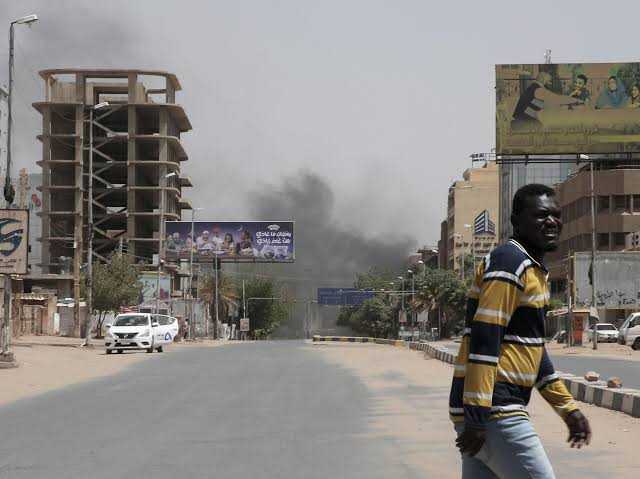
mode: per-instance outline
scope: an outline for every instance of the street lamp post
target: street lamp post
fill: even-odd
[[[158,262],[157,267],[156,290],[156,300],[155,309],[157,315],[160,311],[160,282],[162,266],[162,253],[164,234],[164,221],[165,199],[166,180],[177,175],[174,171],[160,177],[160,187],[159,191],[160,199],[159,225]]]
[[[12,204],[15,196],[15,191],[11,181],[11,163],[12,119],[13,81],[14,53],[14,26],[22,24],[30,26],[39,19],[36,14],[32,14],[18,19],[10,23],[9,62],[9,85],[7,103],[7,115],[8,119],[7,130],[7,157],[5,171],[5,176],[4,197],[9,208]],[[10,274],[6,274],[4,280],[4,315],[2,331],[2,341],[0,345],[0,351],[3,357],[8,361],[12,361],[12,356],[9,350],[10,346],[10,342],[9,338],[10,334],[9,326],[11,315],[11,294],[12,282]]]
[[[196,246],[195,239],[195,215],[197,211],[201,211],[205,208],[193,208],[191,216],[191,242],[189,262],[189,280],[188,284],[189,300],[189,324],[193,326],[193,300],[194,302],[193,293],[193,251]]]

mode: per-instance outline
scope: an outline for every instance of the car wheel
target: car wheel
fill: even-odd
[[[123,350],[121,349],[119,349],[117,350],[118,354],[122,354],[123,352]]]
[[[163,351],[163,347],[161,346],[160,345],[157,349],[158,354],[159,353],[162,353]]]
[[[108,355],[112,354],[112,350],[110,349],[106,349],[106,354]]]
[[[152,353],[153,351],[153,347],[149,347],[151,348],[147,348],[146,351],[148,353]]]
[[[632,346],[631,345],[632,349],[636,350],[640,350],[640,338],[636,338]]]

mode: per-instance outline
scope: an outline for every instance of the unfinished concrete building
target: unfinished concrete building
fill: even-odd
[[[181,219],[181,211],[192,207],[182,196],[182,188],[192,186],[189,178],[180,175],[180,166],[187,156],[180,139],[181,133],[191,130],[191,125],[182,107],[174,102],[181,87],[175,74],[159,71],[95,69],[52,69],[39,72],[44,81],[45,100],[33,105],[42,115],[42,159],[38,163],[42,168],[42,268],[45,273],[73,272],[75,280],[75,295],[78,295],[80,267],[88,261],[88,243],[92,237],[94,260],[106,261],[113,251],[121,248],[134,257],[137,264],[150,265],[154,254],[161,253],[164,221]]]

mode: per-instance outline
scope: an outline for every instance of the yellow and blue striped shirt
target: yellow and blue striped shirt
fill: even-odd
[[[549,305],[548,273],[545,267],[528,254],[523,246],[513,239],[488,254],[478,268],[468,299],[464,334],[455,366],[450,398],[450,416],[454,422],[463,421],[467,424],[481,428],[491,419],[516,414],[527,414],[526,407],[530,399],[532,389],[536,387],[547,402],[563,417],[577,408],[571,395],[556,373],[545,348],[544,337],[544,318]]]

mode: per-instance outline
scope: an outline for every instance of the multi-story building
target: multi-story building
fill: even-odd
[[[182,87],[174,74],[158,71],[98,69],[54,69],[39,72],[44,81],[44,100],[33,104],[43,117],[42,144],[42,198],[42,273],[59,273],[71,257],[75,297],[79,295],[80,267],[88,262],[88,242],[92,241],[94,260],[106,261],[112,251],[123,248],[139,262],[150,266],[154,255],[163,254],[163,225],[166,220],[179,220],[183,209],[192,208],[182,197],[182,188],[191,186],[190,179],[180,175],[181,163],[188,159],[180,138],[181,134],[192,129],[183,107],[176,103],[176,93]],[[94,216],[90,225],[89,213]],[[90,123],[92,111],[94,122]]]
[[[439,247],[443,246],[444,235],[446,229],[446,269],[459,270],[463,262],[463,258],[469,258],[475,262],[488,253],[497,243],[499,231],[495,223],[498,217],[499,199],[499,183],[498,168],[495,162],[487,162],[483,167],[467,169],[463,175],[463,180],[454,182],[449,189],[446,228],[444,223],[441,227],[441,239]]]
[[[544,184],[552,187],[564,181],[575,168],[575,157],[572,163],[567,157],[567,161],[554,163],[539,163],[533,162],[525,164],[504,162],[499,166],[500,174],[500,199],[499,222],[499,237],[501,243],[506,241],[512,236],[513,232],[512,226],[510,221],[512,201],[515,192],[521,187],[527,184],[534,183]]]
[[[596,247],[598,251],[621,251],[627,248],[629,234],[640,230],[640,164],[617,165],[603,162],[597,166],[594,175],[594,185],[596,222]],[[548,255],[546,262],[550,271],[552,293],[562,299],[566,294],[567,258],[577,252],[590,252],[592,247],[590,180],[589,166],[585,166],[557,186],[557,199],[561,208],[564,226],[560,237],[559,250]]]

